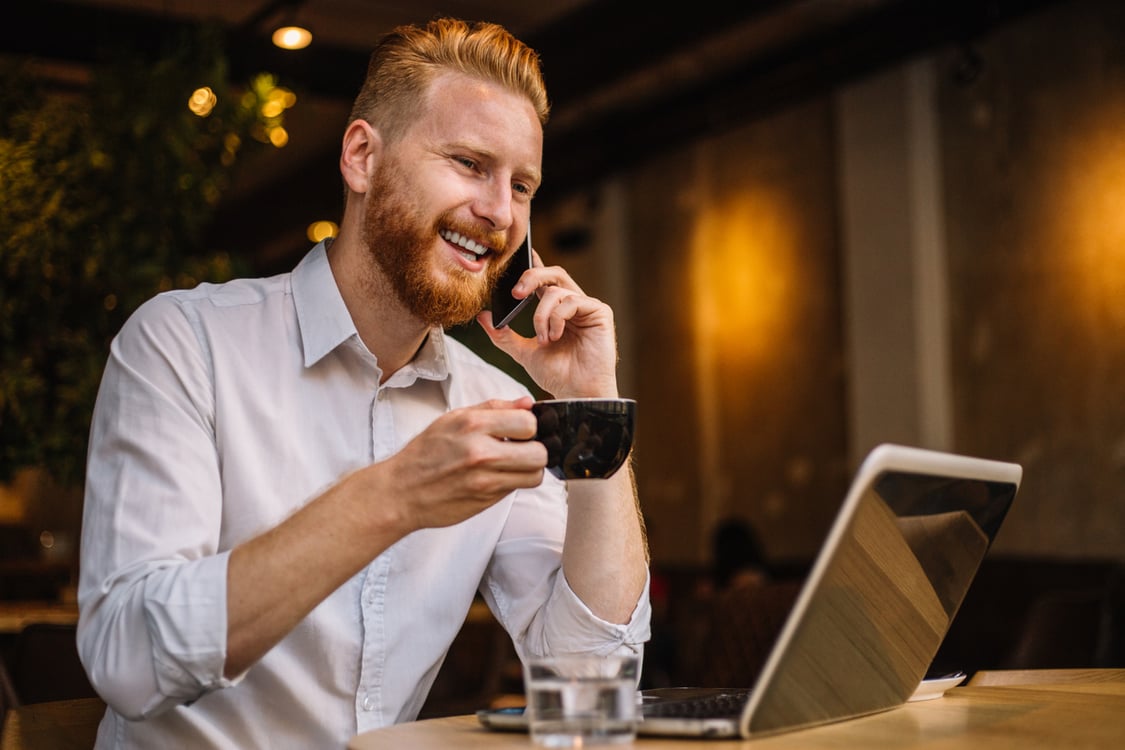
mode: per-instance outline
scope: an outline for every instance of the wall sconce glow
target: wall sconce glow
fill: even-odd
[[[338,234],[338,226],[335,222],[323,220],[310,224],[307,229],[307,237],[311,242],[318,243],[329,237],[336,237]]]
[[[1047,196],[1051,206],[1042,212],[1049,223],[1053,244],[1058,248],[1061,273],[1053,283],[1066,283],[1066,306],[1058,313],[1075,316],[1087,330],[1124,330],[1125,322],[1125,211],[1125,138],[1122,125],[1125,121],[1125,106],[1107,104],[1092,115],[1089,122],[1075,128],[1064,146],[1061,174],[1054,180],[1055,189]]]
[[[279,28],[273,32],[272,41],[279,48],[290,50],[297,50],[305,48],[311,43],[312,35],[308,29],[298,26],[285,26]]]
[[[691,266],[696,330],[701,342],[717,362],[758,363],[769,360],[790,333],[788,326],[797,292],[795,220],[784,201],[768,190],[756,190],[729,197],[700,214],[694,229],[691,246]]]
[[[194,91],[189,99],[188,106],[190,111],[194,114],[200,117],[207,117],[212,111],[217,102],[217,97],[211,88],[205,86],[198,88]]]

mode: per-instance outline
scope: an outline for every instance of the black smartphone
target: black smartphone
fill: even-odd
[[[530,226],[530,222],[527,235],[498,281],[492,293],[491,308],[494,328],[500,328],[508,325],[530,300],[534,298],[534,293],[521,300],[514,299],[511,291],[524,272],[532,266],[532,256]]]

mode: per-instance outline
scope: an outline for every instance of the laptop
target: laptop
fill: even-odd
[[[759,737],[843,720],[896,708],[915,696],[1019,488],[1023,468],[1015,464],[884,443],[870,452],[856,473],[844,501],[758,676],[743,688],[674,688],[643,691],[637,734],[692,737]],[[492,728],[513,729],[518,718],[477,713],[482,723]],[[711,714],[709,706],[725,709]]]

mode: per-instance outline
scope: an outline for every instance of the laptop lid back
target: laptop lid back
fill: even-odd
[[[863,463],[741,716],[740,734],[745,737],[784,731],[886,710],[905,703],[926,673],[1018,489],[1023,472],[1019,465],[884,444],[871,452]]]

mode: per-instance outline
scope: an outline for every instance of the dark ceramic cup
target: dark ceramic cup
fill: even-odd
[[[548,451],[547,470],[560,479],[608,478],[621,468],[630,453],[634,438],[636,401],[630,399],[560,399],[537,401],[531,408],[537,419],[537,432],[535,439],[543,443]]]

